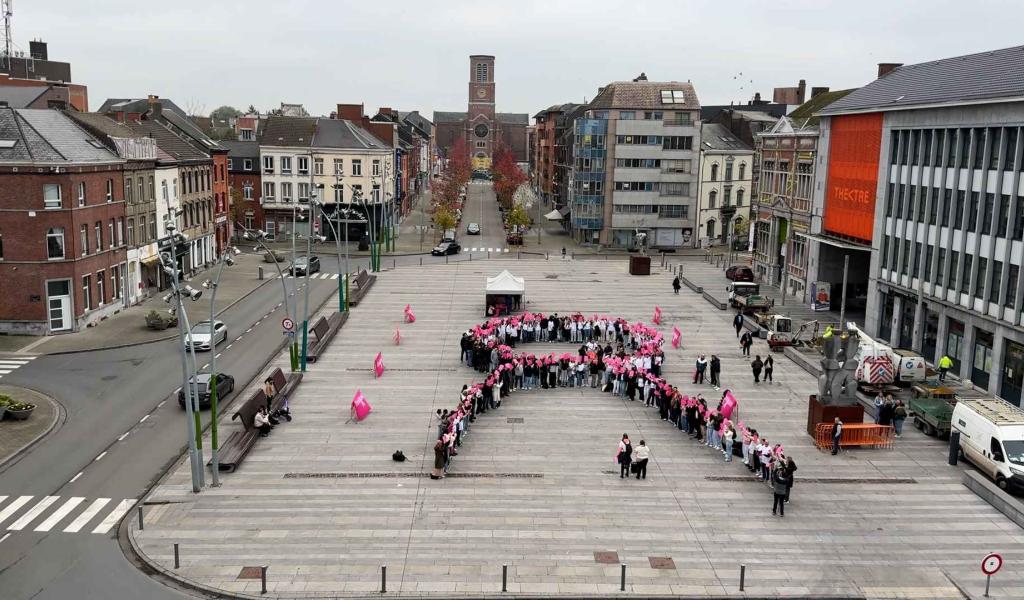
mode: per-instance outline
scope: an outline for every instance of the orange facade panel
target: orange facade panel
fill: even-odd
[[[824,211],[824,228],[826,232],[856,239],[871,244],[872,238],[883,120],[883,113],[835,116],[831,120],[831,139],[829,149],[829,166]]]

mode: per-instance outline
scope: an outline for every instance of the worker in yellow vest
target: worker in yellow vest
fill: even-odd
[[[832,337],[833,333],[833,329],[831,325],[828,325],[822,337],[825,339]]]
[[[947,371],[953,366],[953,362],[951,358],[947,355],[943,355],[938,361],[939,375],[939,381],[944,383]]]

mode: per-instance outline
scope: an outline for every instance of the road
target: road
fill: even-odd
[[[484,252],[489,248],[494,249],[504,249],[509,247],[506,242],[503,224],[493,187],[490,181],[482,182],[472,181],[467,186],[467,196],[463,211],[463,218],[459,235],[461,244],[464,252],[473,251],[473,253]],[[465,230],[471,222],[480,224],[481,230],[480,235],[468,235]]]

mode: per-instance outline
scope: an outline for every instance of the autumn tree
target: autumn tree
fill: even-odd
[[[506,208],[511,208],[514,195],[520,186],[527,181],[527,176],[515,161],[512,151],[506,146],[502,145],[497,148],[492,166],[495,190],[499,203]]]

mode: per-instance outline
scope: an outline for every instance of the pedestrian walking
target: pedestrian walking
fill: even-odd
[[[564,260],[566,259],[566,253],[567,255],[566,248],[563,246],[561,249],[561,259]]]
[[[774,360],[770,354],[766,356],[763,362],[764,376],[764,382],[773,382]]]
[[[673,293],[678,295],[681,288],[681,284],[680,279],[677,275],[673,280],[672,282],[672,286],[674,291],[675,292]]]
[[[632,463],[632,456],[633,448],[629,439],[628,435],[624,433],[618,447],[617,460],[620,466],[620,478],[625,478],[630,472],[630,467]]]
[[[721,365],[720,360],[716,355],[712,355],[709,366],[710,381],[712,386],[717,390],[720,388],[720,375]]]
[[[645,440],[640,440],[639,445],[636,450],[636,461],[634,469],[635,470],[637,479],[646,479],[647,466],[650,454],[650,448],[645,444]]]
[[[893,412],[893,425],[895,432],[895,437],[900,438],[904,422],[907,417],[907,413],[906,408],[902,400],[897,400]]]
[[[789,475],[789,482],[786,490],[785,499],[785,503],[790,503],[790,495],[795,479],[795,471],[798,469],[792,457],[787,457],[785,462]]]
[[[839,417],[835,417],[834,422],[834,426],[832,436],[833,441],[831,454],[834,455],[838,454],[840,447],[840,443],[842,432],[842,428],[843,424]]]
[[[740,346],[742,350],[743,356],[750,356],[750,349],[753,344],[752,335],[748,332],[744,332],[740,338]]]
[[[953,362],[951,358],[947,355],[943,355],[938,361],[939,375],[939,381],[944,383],[948,370],[953,367]]]
[[[736,330],[736,335],[739,339],[744,322],[744,318],[742,312],[737,312],[733,320],[733,324]]]
[[[754,383],[759,383],[761,374],[764,364],[759,355],[756,355],[754,361],[752,361],[751,366],[754,379]]]
[[[774,496],[772,514],[775,515],[777,510],[780,517],[784,517],[784,512],[785,500],[790,481],[790,476],[785,464],[775,470],[772,482]]]

